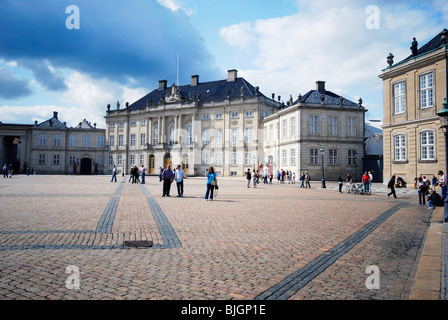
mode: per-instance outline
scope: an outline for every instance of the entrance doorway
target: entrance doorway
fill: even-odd
[[[80,174],[83,175],[91,175],[92,173],[92,159],[88,158],[83,158],[81,159],[81,163]]]
[[[149,166],[148,170],[149,174],[154,174],[155,172],[155,157],[152,153],[149,157]]]
[[[182,158],[182,168],[185,174],[188,175],[189,172],[188,155],[184,155]]]
[[[170,165],[172,169],[172,161],[170,153],[166,153],[164,157],[164,169],[167,168],[168,165]]]

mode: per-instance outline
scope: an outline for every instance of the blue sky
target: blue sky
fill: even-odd
[[[397,61],[408,57],[412,38],[417,37],[420,47],[447,26],[448,4],[443,0],[412,1],[316,0],[312,1],[292,0],[263,1],[247,0],[134,0],[130,1],[110,0],[0,0],[0,121],[7,123],[31,123],[48,119],[57,110],[61,119],[73,127],[84,118],[103,127],[106,104],[133,102],[157,87],[158,80],[166,79],[169,84],[176,82],[178,52],[180,57],[180,84],[188,84],[193,74],[200,74],[200,81],[224,80],[228,69],[238,69],[239,73],[269,98],[273,92],[285,101],[315,88],[315,81],[325,80],[327,89],[356,102],[361,97],[368,111],[366,119],[382,119],[382,81],[377,77],[387,65],[386,58],[391,51]],[[70,16],[65,9],[72,4],[79,8],[80,29],[68,29],[65,22]],[[367,28],[366,22],[372,15],[365,9],[374,4],[378,10],[378,29]]]

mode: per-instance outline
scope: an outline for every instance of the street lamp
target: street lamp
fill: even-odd
[[[444,101],[442,110],[436,114],[440,117],[441,128],[444,133],[445,143],[445,174],[447,174],[448,172],[448,109],[447,98],[445,98]],[[448,222],[447,220],[448,216],[448,205],[447,200],[448,198],[446,192],[446,187],[442,189],[442,196],[444,199],[444,216],[445,222]]]
[[[324,161],[325,151],[323,145],[320,150],[322,158],[322,183],[321,188],[326,188],[324,174]]]

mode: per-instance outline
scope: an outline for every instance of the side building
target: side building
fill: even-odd
[[[326,90],[324,81],[316,81],[316,90],[311,90],[303,96],[299,95],[296,101],[290,100],[285,108],[263,119],[262,123],[264,131],[263,148],[263,162],[267,164],[267,170],[275,174],[281,169],[295,172],[297,177],[301,171],[307,171],[314,181],[322,179],[322,170],[324,170],[324,179],[336,180],[341,174],[344,178],[349,172],[357,181],[362,177],[364,150],[364,122],[366,109],[362,105],[362,100],[356,103]]]
[[[26,173],[28,169],[39,174],[82,174],[87,175],[104,173],[104,162],[107,151],[105,144],[105,130],[97,128],[85,119],[75,127],[67,127],[67,122],[61,122],[58,117],[58,112],[54,112],[53,117],[41,123],[35,121],[34,125],[0,124],[0,147],[3,163],[12,164],[15,173]]]
[[[393,61],[394,56],[390,54],[387,60],[389,65],[379,77],[383,80],[384,117],[383,122],[384,156],[384,167],[383,174],[385,183],[393,175],[402,177],[408,186],[412,185],[415,177],[425,176],[430,179],[446,166],[444,137],[441,127],[440,120],[437,114],[440,110],[447,95],[447,31],[444,30],[419,49],[415,37],[411,47],[411,55],[397,63]]]

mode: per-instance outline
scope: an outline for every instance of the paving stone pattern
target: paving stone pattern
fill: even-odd
[[[425,207],[418,207],[418,195],[408,191],[398,195],[398,199],[388,199],[380,188],[369,197],[337,192],[337,183],[327,182],[327,189],[321,189],[319,182],[312,183],[312,189],[300,189],[298,184],[284,184],[262,185],[248,189],[243,178],[221,178],[219,193],[214,201],[205,201],[205,178],[186,178],[184,198],[177,198],[173,183],[171,197],[161,197],[162,186],[157,177],[148,177],[145,185],[130,184],[126,179],[113,184],[107,176],[16,176],[0,181],[0,299],[74,300],[85,299],[111,299],[118,300],[157,299],[161,300],[244,299],[266,298],[267,291],[277,294],[279,299],[407,299],[419,253],[431,215]],[[381,287],[377,290],[366,289],[366,267],[376,264],[381,272]],[[66,287],[66,268],[73,265],[80,269],[80,290],[71,290]],[[154,245],[141,247],[123,246],[128,242]],[[290,279],[292,284],[282,291],[276,290],[285,284],[285,279]]]

